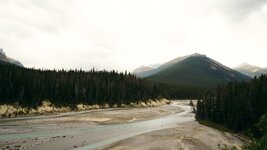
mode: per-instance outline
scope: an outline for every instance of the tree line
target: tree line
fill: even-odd
[[[226,85],[222,85],[212,90],[207,91],[202,94],[198,101],[196,117],[197,120],[204,120],[216,123],[224,126],[234,131],[246,133],[246,134],[251,136],[251,137],[260,139],[265,138],[264,143],[262,148],[267,148],[267,138],[266,134],[267,122],[267,79],[266,75],[259,76],[261,77],[256,77],[249,82],[232,82]],[[265,126],[265,130],[261,130],[263,129],[258,126]]]
[[[154,83],[147,79],[138,78],[128,72],[120,73],[116,71],[97,71],[93,69],[89,71],[77,70],[55,70],[35,69],[31,69],[8,65],[0,65],[0,104],[10,104],[17,103],[23,106],[34,107],[38,106],[44,100],[49,100],[56,105],[65,106],[63,105],[73,106],[79,103],[87,104],[91,105],[96,104],[127,104],[138,101],[143,100],[165,98],[185,98],[195,96],[197,96],[198,89],[186,90],[180,87],[174,87],[162,84]]]

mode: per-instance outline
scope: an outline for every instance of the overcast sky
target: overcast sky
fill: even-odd
[[[7,55],[20,61],[27,67],[46,68],[82,68],[87,70],[93,67],[110,70],[115,69],[120,71],[127,70],[131,71],[138,66],[165,62],[176,57],[191,54],[197,52],[208,56],[230,67],[233,67],[241,63],[245,62],[267,68],[267,0],[192,0],[22,0],[0,0],[0,48],[3,48]]]

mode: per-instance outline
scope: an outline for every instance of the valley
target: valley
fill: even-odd
[[[172,105],[166,105],[158,107],[142,108],[131,108],[99,110],[76,113],[69,113],[61,115],[37,117],[29,117],[9,119],[4,119],[0,120],[1,127],[0,130],[0,149],[34,149],[38,150],[47,149],[77,149],[81,150],[86,149],[152,149],[156,148],[163,149],[174,149],[178,148],[185,149],[218,149],[218,145],[226,144],[230,147],[233,146],[240,147],[243,143],[239,140],[230,134],[201,125],[195,121],[194,114],[192,114],[192,107],[188,105],[190,101],[172,101]],[[209,139],[210,135],[214,138]]]
[[[267,150],[267,63],[266,59],[267,39],[267,0],[229,0],[225,1],[199,0],[184,1],[180,0],[29,0],[0,0],[0,150],[189,150]]]
[[[98,71],[93,68],[89,71],[79,70],[54,70],[27,68],[23,67],[19,62],[8,57],[1,51],[0,88],[0,149],[29,149],[33,150],[60,149],[78,149],[82,150],[93,149],[139,149],[143,150],[150,149],[194,149],[198,150],[231,149],[249,149],[257,147],[261,149],[266,147],[267,130],[265,128],[267,122],[266,105],[266,75],[261,75],[256,78],[252,78],[228,67],[204,55],[195,54],[179,57],[161,65],[153,65],[147,68],[139,68],[136,75],[129,72],[108,71],[104,70]],[[223,131],[229,131],[239,134],[244,134],[245,138],[252,141],[244,143],[231,134]],[[197,123],[205,121],[221,127],[217,130]],[[189,100],[182,99],[197,99],[193,103],[195,107],[189,106]],[[170,103],[169,99],[179,99]],[[143,72],[148,76],[142,77]]]

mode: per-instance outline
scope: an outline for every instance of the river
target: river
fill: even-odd
[[[72,122],[72,119],[86,116],[91,114],[95,111],[90,112],[74,113],[69,113],[61,115],[36,117],[30,117],[0,120],[1,129],[0,130],[0,140],[1,148],[16,149],[14,148],[39,150],[54,149],[70,149],[87,150],[100,148],[113,143],[129,138],[154,131],[177,127],[177,125],[188,122],[192,122],[195,120],[191,106],[187,106],[188,102],[182,102],[174,101],[171,106],[158,107],[156,112],[160,112],[164,109],[177,109],[176,113],[167,114],[157,117],[145,117],[147,113],[151,109],[147,108],[142,108],[134,109],[135,112],[144,111],[144,113],[140,113],[139,115],[144,117],[142,120],[112,123],[95,123],[90,121],[88,122]],[[111,115],[122,112],[120,109],[116,110],[108,109],[110,110],[98,110],[97,113],[108,113],[112,112]],[[70,117],[67,123],[60,124],[54,121],[66,117],[72,116]],[[124,109],[122,115],[126,115]],[[152,110],[157,108],[151,108]]]

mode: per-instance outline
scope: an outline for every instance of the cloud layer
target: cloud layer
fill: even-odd
[[[219,2],[212,0],[189,0],[185,1],[179,0],[71,0],[30,0],[26,1],[14,0],[0,0],[0,48],[2,47],[8,55],[21,61],[25,66],[43,68],[78,68],[89,69],[93,67],[100,69],[131,70],[138,66],[153,63],[164,62],[179,56],[197,52],[204,53],[213,58],[231,67],[243,62],[246,62],[262,66],[267,66],[265,59],[267,46],[267,6],[266,0],[227,0]]]

